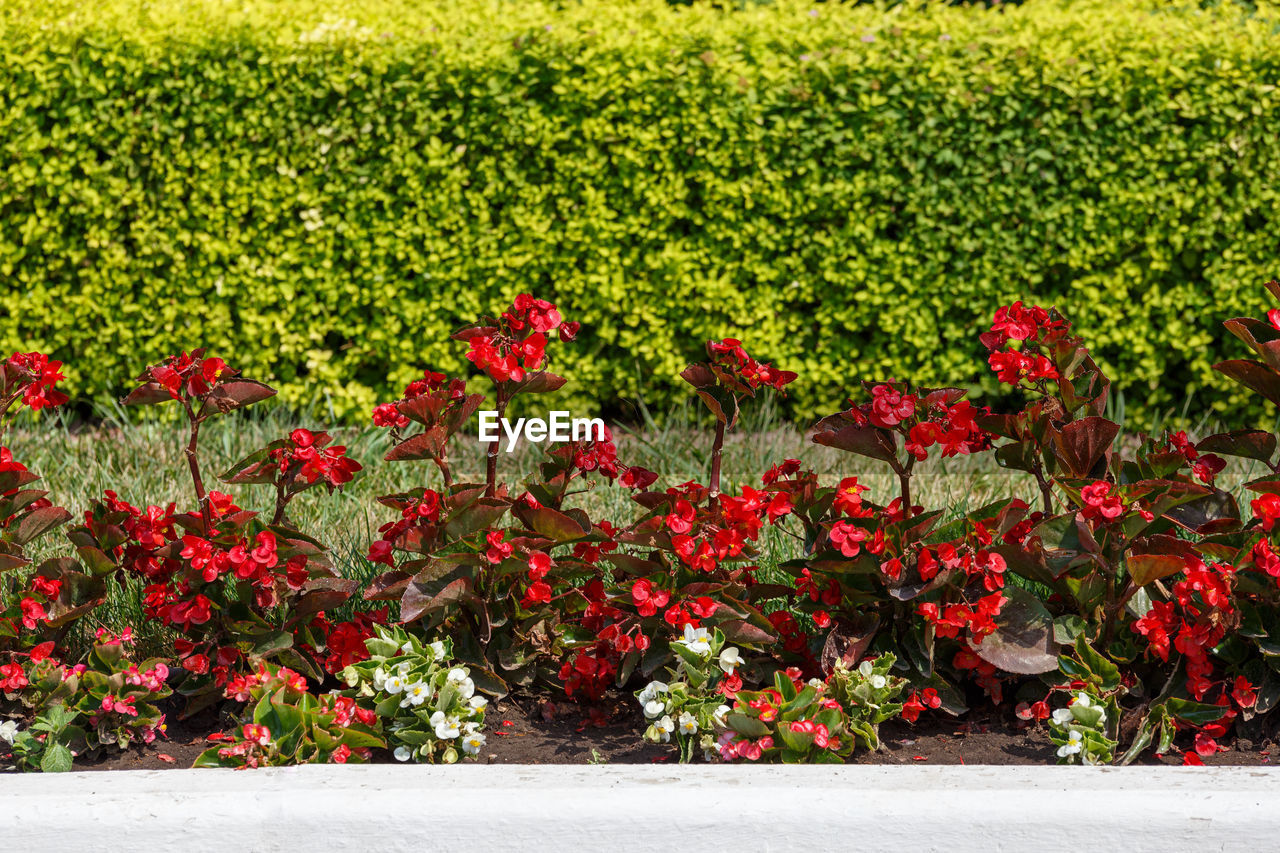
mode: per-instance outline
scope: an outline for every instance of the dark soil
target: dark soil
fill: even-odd
[[[516,697],[491,705],[486,716],[488,741],[479,761],[495,764],[638,764],[676,762],[675,748],[648,744],[641,739],[645,724],[634,702],[615,698],[592,710],[567,702],[550,702],[540,698]],[[1013,718],[976,713],[963,720],[924,716],[914,725],[896,719],[881,726],[882,750],[856,753],[850,763],[886,765],[1042,765],[1050,762],[1053,748],[1044,725],[1030,726]],[[124,770],[188,768],[208,745],[207,735],[222,728],[217,715],[209,712],[190,720],[171,722],[165,739],[121,753],[109,753],[95,760],[77,760],[77,770]],[[1280,752],[1280,743],[1268,736],[1257,742],[1240,739],[1223,744],[1229,749],[1203,759],[1206,765],[1268,765]],[[1160,758],[1148,753],[1138,763],[1181,765],[1183,753],[1192,747],[1188,738],[1180,737],[1167,756]],[[392,761],[385,752],[374,759],[380,762]]]

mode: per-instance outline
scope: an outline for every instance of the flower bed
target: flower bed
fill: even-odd
[[[1060,313],[1018,303],[1001,308],[978,342],[998,379],[1024,393],[1023,408],[999,413],[969,402],[963,389],[865,381],[861,400],[813,426],[812,441],[850,454],[848,475],[828,484],[794,459],[779,460],[751,484],[722,481],[725,438],[757,397],[783,393],[800,377],[751,357],[740,340],[709,341],[706,358],[680,374],[709,414],[714,435],[704,482],[658,483],[658,474],[620,460],[608,427],[579,440],[549,444],[535,475],[518,484],[504,480],[500,442],[488,443],[484,482],[458,482],[451,453],[482,406],[499,420],[565,384],[548,366],[579,331],[551,303],[521,294],[507,310],[453,333],[487,389],[430,371],[372,414],[392,439],[386,461],[422,464],[422,486],[380,498],[388,513],[366,557],[381,572],[364,584],[337,571],[324,542],[302,532],[290,515],[294,498],[310,489],[340,490],[364,469],[323,431],[298,428],[221,472],[216,490],[200,456],[201,428],[275,393],[198,348],[146,368],[125,404],[166,406],[178,412],[194,502],[182,510],[107,490],[75,518],[33,485],[39,479],[6,450],[0,455],[0,622],[1,762],[16,769],[53,771],[145,752],[179,730],[202,747],[182,764],[235,767],[390,760],[437,763],[497,759],[510,743],[555,722],[580,752],[595,724],[624,728],[635,741],[619,757],[718,762],[834,763],[893,755],[919,741],[909,729],[1008,733],[996,755],[1036,748],[1045,762],[1121,765],[1165,755],[1191,765],[1217,759],[1233,737],[1263,745],[1280,689],[1276,668],[1280,562],[1272,543],[1280,502],[1275,433],[1243,428],[1192,440],[1182,431],[1125,440],[1109,412],[1109,382]],[[992,453],[1014,486],[1031,483],[1036,503],[1010,497],[961,514],[915,504],[913,488],[932,457]],[[1220,373],[1280,405],[1280,308],[1266,317],[1225,323],[1257,357],[1220,363]],[[59,364],[38,353],[14,354],[0,372],[0,412],[64,405]],[[143,654],[133,625],[105,605],[119,588],[138,589],[146,629],[163,629],[163,655]],[[636,510],[627,518],[591,517],[576,499],[587,489],[621,489]],[[1218,482],[1227,456],[1251,461],[1247,508]],[[855,473],[875,464],[893,472],[894,494],[870,495]],[[799,558],[782,558],[769,547],[781,537],[798,542]],[[1270,749],[1237,749],[1228,757],[1263,762]],[[268,500],[259,513],[238,505],[259,494]]]

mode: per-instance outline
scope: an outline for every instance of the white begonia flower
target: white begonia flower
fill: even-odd
[[[685,712],[680,715],[678,722],[679,729],[681,734],[690,735],[696,734],[698,727],[697,721],[695,716],[689,712]]]
[[[885,676],[878,674],[873,674],[870,679],[870,683],[873,689],[883,689],[887,684],[887,680]]]
[[[481,724],[474,721],[468,721],[463,724],[462,730],[464,735],[468,735],[480,730]]]
[[[666,693],[668,690],[668,684],[657,681],[652,681],[639,693],[638,700],[642,706],[646,705],[656,699],[660,693]]]
[[[468,700],[474,695],[475,689],[473,680],[469,677],[466,669],[459,667],[455,667],[449,671],[447,679],[456,685],[459,696],[464,701]]]
[[[726,704],[722,704],[717,707],[713,713],[713,720],[717,726],[724,727],[727,725],[726,720],[727,715],[732,709]]]
[[[675,642],[685,645],[691,652],[700,655],[707,655],[710,651],[710,635],[706,628],[695,628],[690,624],[686,624],[684,630],[684,636]]]
[[[464,752],[470,755],[477,755],[486,743],[486,738],[484,734],[478,731],[469,733],[463,737],[462,744],[462,748]]]
[[[384,682],[384,687],[385,691],[393,695],[401,693],[404,689],[406,685],[406,681],[403,675],[399,674],[387,676]]]
[[[402,676],[407,676],[411,668],[411,662],[407,661],[404,661],[397,665],[397,671]]]
[[[437,738],[441,740],[451,740],[458,737],[460,733],[460,721],[455,717],[448,717],[441,711],[437,711],[430,717],[430,722],[434,729]]]
[[[428,647],[432,653],[435,661],[439,661],[443,659],[446,653],[444,645],[442,641],[434,641],[428,645]]]
[[[738,648],[730,646],[724,648],[720,653],[718,660],[720,668],[727,674],[733,674],[737,667],[741,666],[745,661],[742,657]]]
[[[645,704],[644,709],[644,713],[646,717],[652,719],[663,715],[666,711],[666,707],[665,702],[655,699]]]
[[[387,677],[387,672],[381,667],[377,667],[373,673],[372,684],[375,690],[381,691],[385,688],[385,684]]]
[[[860,674],[865,678],[870,678],[873,672],[873,663],[869,660],[864,660],[859,667]]]
[[[1059,725],[1065,725],[1071,722],[1074,718],[1072,711],[1068,708],[1061,708],[1053,711],[1052,716],[1053,722]]]
[[[825,682],[815,677],[810,679],[807,683],[809,687],[811,687],[820,692],[826,687]]]
[[[664,716],[660,719],[655,721],[652,726],[657,730],[660,740],[664,743],[669,742],[671,734],[675,730],[675,725],[669,716]]]
[[[473,695],[468,700],[468,704],[471,709],[478,711],[484,709],[488,703],[487,699],[478,695]]]
[[[413,653],[414,651],[411,641],[407,641],[399,648],[399,653],[402,655],[408,655]]]
[[[402,745],[395,748],[393,755],[396,760],[402,762],[406,762],[410,760],[412,756],[412,752],[409,747]]]
[[[12,746],[18,730],[18,725],[16,721],[12,720],[6,720],[0,723],[0,740]]]
[[[421,706],[431,695],[431,691],[429,686],[426,682],[418,681],[409,685],[404,688],[404,698],[401,700],[400,707],[404,708]]]
[[[1079,731],[1071,730],[1068,735],[1068,743],[1060,747],[1057,751],[1057,757],[1065,757],[1069,755],[1080,753],[1082,749],[1082,736]]]

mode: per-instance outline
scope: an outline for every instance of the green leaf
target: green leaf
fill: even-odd
[[[40,769],[47,773],[68,772],[72,770],[73,764],[73,756],[68,746],[60,742],[55,741],[46,744],[45,749],[40,761]]]
[[[727,726],[734,731],[746,737],[757,738],[770,734],[771,730],[769,726],[757,719],[741,713],[731,712],[725,718]]]

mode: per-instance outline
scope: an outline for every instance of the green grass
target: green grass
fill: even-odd
[[[186,438],[179,424],[124,423],[125,413],[116,413],[92,428],[71,428],[49,417],[36,424],[24,420],[6,439],[16,458],[41,476],[52,500],[80,516],[90,499],[110,488],[135,506],[175,502],[180,509],[192,506],[193,492],[182,449]],[[330,431],[365,468],[345,489],[328,496],[320,487],[301,495],[291,507],[291,516],[302,530],[326,543],[341,574],[364,582],[382,570],[363,558],[380,525],[391,519],[391,512],[376,502],[376,497],[422,485],[440,487],[434,468],[426,462],[392,463],[382,461],[390,442],[384,429],[346,427]],[[739,485],[760,486],[759,476],[772,464],[795,457],[818,472],[825,484],[853,474],[871,488],[868,497],[884,504],[896,494],[896,482],[880,463],[812,444],[799,429],[779,423],[768,409],[750,416],[727,438],[723,472],[727,491]],[[1003,497],[1018,496],[1036,505],[1036,493],[1030,477],[998,468],[989,453],[976,456],[931,460],[919,467],[913,486],[913,502],[929,507],[945,507],[952,518]],[[614,431],[620,460],[659,472],[663,486],[706,477],[711,432],[696,422],[694,409],[669,413],[660,428],[650,420],[645,428]],[[321,423],[301,421],[279,409],[213,420],[202,430],[201,457],[207,485],[230,493],[243,508],[269,511],[273,495],[268,487],[214,485],[214,477],[239,458],[298,427],[320,428]],[[625,524],[640,511],[624,489],[603,485],[572,498],[595,518]],[[127,623],[143,629],[138,584],[113,590],[107,603],[92,615],[92,623],[114,628]],[[766,579],[779,562],[799,556],[798,542],[782,528],[765,528],[760,565]],[[454,451],[457,482],[482,481],[484,458],[473,432],[466,432],[457,439]],[[531,474],[542,453],[539,446],[523,446],[500,458],[500,478],[517,483]],[[1262,469],[1232,463],[1224,473],[1222,484],[1233,488]],[[66,541],[52,534],[41,540],[39,557],[68,552]]]

